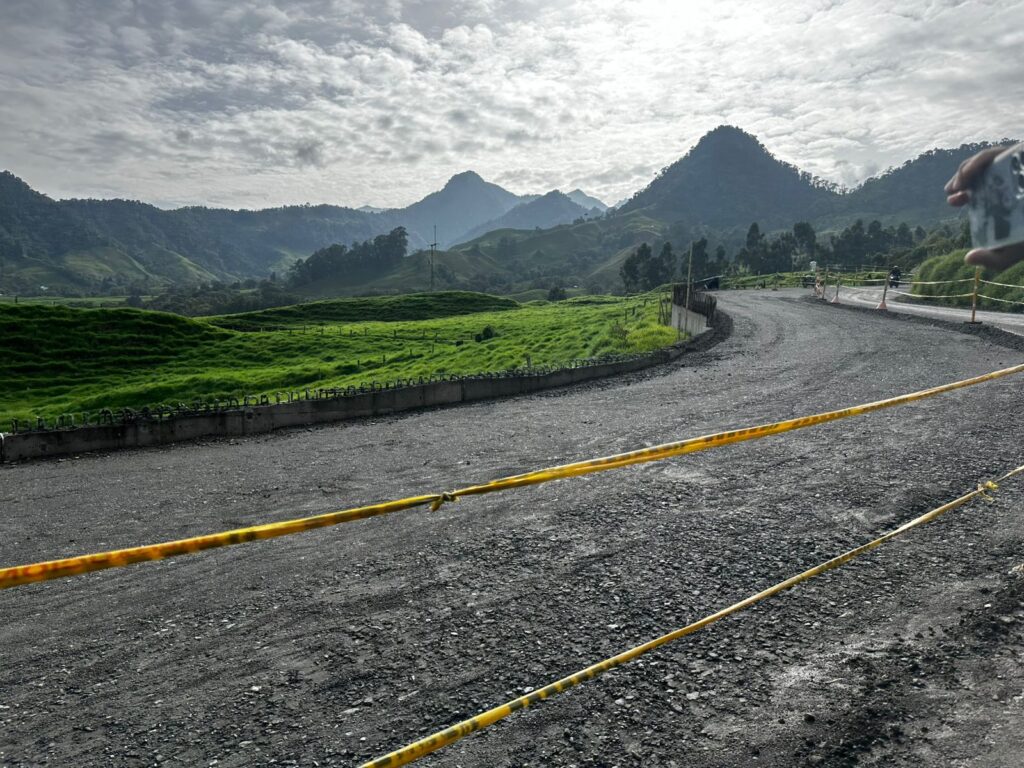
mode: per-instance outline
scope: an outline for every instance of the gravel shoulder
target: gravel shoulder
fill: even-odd
[[[1012,377],[904,407],[675,460],[447,504],[440,511],[403,513],[288,538],[0,592],[0,765],[353,765],[686,623],[864,541],[1023,462],[1021,381]],[[423,759],[435,766],[933,766],[1015,765],[1024,733],[1023,483],[1009,483],[991,504],[977,502],[864,558]],[[175,538],[431,491],[548,465],[887,397],[1017,364],[1022,354],[1004,339],[802,300],[802,291],[722,293],[719,305],[734,319],[733,335],[711,348],[635,375],[529,396],[254,437],[0,467],[0,565]]]

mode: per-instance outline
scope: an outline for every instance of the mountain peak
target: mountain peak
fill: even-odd
[[[756,137],[735,126],[722,124],[703,135],[690,152],[697,153],[705,151],[714,151],[723,149],[732,150],[738,149],[755,150],[767,153],[766,149]]]
[[[722,125],[704,135],[684,157],[667,167],[644,189],[623,206],[623,210],[647,208],[658,215],[714,227],[736,226],[739,216],[773,227],[790,225],[795,216],[811,217],[830,208],[835,193],[816,183],[810,175],[802,173],[795,167],[776,158],[757,138],[734,126]]]
[[[455,188],[486,183],[483,178],[473,171],[468,170],[452,176],[445,185],[445,189]]]

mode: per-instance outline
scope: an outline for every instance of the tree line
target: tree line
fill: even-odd
[[[798,222],[789,230],[767,235],[755,221],[749,226],[744,242],[729,259],[725,247],[719,244],[712,255],[706,236],[692,241],[684,252],[677,254],[667,240],[656,254],[648,242],[641,243],[625,260],[620,268],[620,276],[627,292],[650,290],[665,283],[686,279],[692,250],[692,280],[699,280],[716,275],[767,274],[805,270],[813,260],[823,266],[829,263],[883,266],[898,264],[903,268],[912,268],[934,254],[970,246],[970,234],[966,221],[957,231],[948,225],[941,225],[927,233],[920,225],[913,229],[906,223],[885,227],[876,219],[867,224],[860,219],[843,229],[822,239],[809,222]]]
[[[362,242],[355,242],[350,246],[335,244],[316,251],[306,259],[297,261],[289,268],[288,283],[293,287],[300,287],[324,280],[333,280],[343,276],[350,282],[359,282],[369,280],[384,274],[401,263],[407,254],[408,236],[404,227],[397,227],[390,232]]]

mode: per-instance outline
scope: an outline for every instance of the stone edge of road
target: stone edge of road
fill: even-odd
[[[44,446],[37,450],[12,455],[12,450],[4,444],[21,435],[0,434],[0,466],[15,466],[30,462],[52,460],[63,460],[68,456],[103,456],[114,452],[161,447],[177,444],[187,447],[194,445],[238,440],[275,433],[284,435],[299,429],[309,430],[314,427],[331,426],[344,422],[355,422],[428,410],[463,406],[469,403],[534,395],[546,391],[582,387],[634,375],[662,375],[676,365],[681,358],[705,352],[730,337],[733,332],[733,320],[726,312],[716,311],[709,329],[694,339],[655,350],[646,355],[650,361],[634,369],[601,374],[575,382],[541,386],[528,391],[462,399],[368,413],[336,418],[315,420],[238,433],[232,431],[197,434],[179,439],[155,440],[147,444],[133,444],[117,437],[103,441],[109,444],[75,448],[67,446]],[[56,434],[50,431],[41,433],[27,432],[25,436],[39,440],[43,436]],[[57,439],[63,437],[61,430],[56,430]],[[235,413],[242,414],[245,408]]]
[[[870,307],[844,303],[833,304],[811,296],[799,297],[799,301],[826,306],[831,309],[867,314],[885,319],[942,328],[963,334],[978,337],[995,345],[1024,353],[1024,336],[1006,331],[982,322],[975,324],[964,321],[960,322],[906,313],[875,309]]]

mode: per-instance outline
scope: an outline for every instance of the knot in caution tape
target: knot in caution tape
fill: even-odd
[[[989,494],[988,491],[996,491],[999,487],[997,483],[993,481],[987,481],[984,483],[979,483],[977,490],[980,497],[989,502],[994,502],[994,497]]]
[[[453,492],[443,492],[439,494],[431,504],[430,511],[437,511],[446,502],[453,502],[458,500],[458,496]]]

